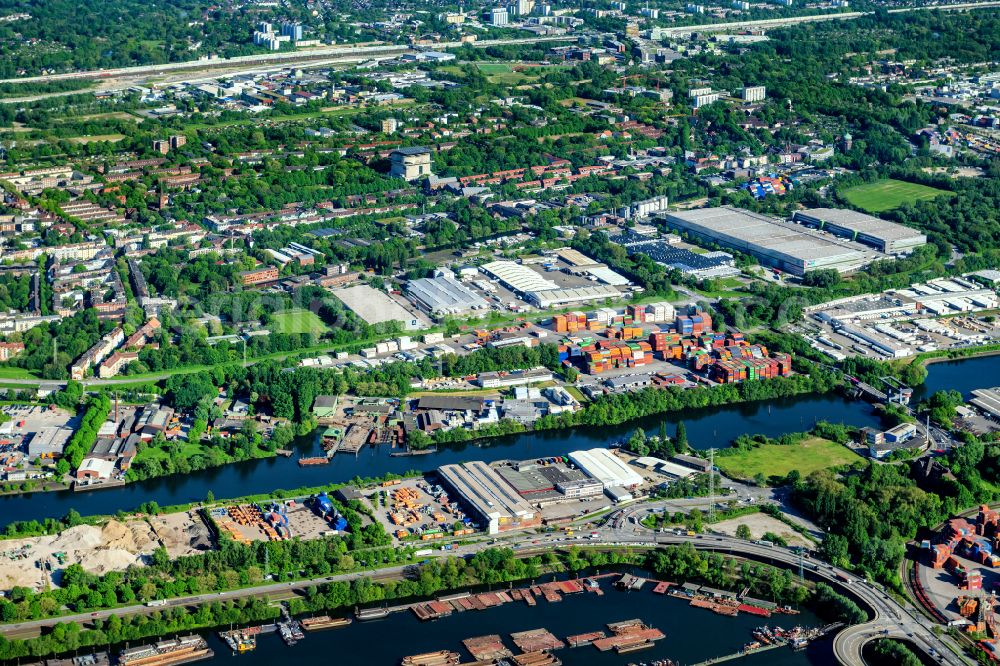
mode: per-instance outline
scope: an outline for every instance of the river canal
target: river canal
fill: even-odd
[[[563,663],[572,666],[607,666],[646,662],[667,658],[685,666],[735,652],[752,640],[751,630],[763,624],[810,627],[823,623],[805,609],[799,616],[777,615],[767,619],[745,614],[727,618],[703,609],[692,608],[682,599],[654,594],[649,583],[640,591],[626,592],[614,590],[608,579],[602,580],[603,596],[587,593],[569,596],[554,604],[540,599],[534,608],[517,601],[483,611],[468,611],[428,623],[418,621],[411,612],[396,613],[379,621],[357,622],[345,628],[309,633],[297,646],[287,647],[276,634],[261,636],[256,651],[235,657],[214,634],[207,637],[216,655],[210,663],[236,663],[240,666],[265,666],[292,661],[310,664],[335,663],[339,666],[390,666],[399,663],[404,656],[446,649],[462,654],[463,662],[472,661],[460,642],[464,639],[492,633],[499,634],[509,649],[518,653],[508,634],[543,627],[563,641],[567,636],[605,629],[607,623],[638,618],[667,635],[652,648],[628,656],[599,651],[593,646],[560,649],[554,653]],[[831,638],[827,637],[798,653],[785,646],[735,662],[751,666],[788,666],[836,664],[832,655]]]
[[[84,515],[107,514],[135,508],[146,500],[168,505],[203,500],[210,489],[218,499],[349,480],[356,477],[379,476],[388,472],[401,473],[411,470],[430,470],[445,464],[469,460],[525,459],[539,456],[562,455],[583,448],[604,447],[610,442],[626,437],[639,426],[655,434],[661,421],[666,419],[671,436],[678,421],[684,420],[691,445],[696,448],[724,447],[741,433],[762,433],[772,436],[808,429],[821,419],[859,426],[875,424],[878,420],[871,406],[835,395],[802,397],[689,411],[655,416],[613,427],[545,431],[464,443],[446,447],[433,454],[405,457],[391,457],[389,447],[367,447],[355,455],[336,455],[328,465],[301,468],[297,463],[298,456],[319,453],[318,437],[301,438],[294,456],[247,461],[190,473],[143,481],[120,487],[81,493],[66,491],[0,497],[0,527],[14,521],[60,517],[72,508]]]
[[[356,477],[378,476],[388,472],[401,473],[410,470],[430,470],[444,464],[467,460],[523,459],[546,455],[563,455],[576,449],[606,446],[610,442],[626,437],[639,426],[654,434],[665,420],[672,435],[677,421],[684,420],[691,445],[699,449],[727,446],[737,435],[762,433],[772,437],[810,428],[818,419],[858,426],[878,425],[878,417],[870,405],[836,395],[808,396],[694,410],[650,417],[618,426],[538,432],[448,446],[433,454],[410,457],[390,457],[387,447],[364,449],[358,456],[336,455],[330,465],[300,468],[295,458],[320,450],[315,438],[302,438],[295,456],[251,461],[176,476],[153,479],[116,488],[83,493],[64,491],[0,497],[0,527],[14,521],[60,517],[72,508],[84,515],[106,514],[133,509],[147,500],[166,505],[203,500],[209,491],[222,498],[343,481]],[[954,388],[967,394],[972,389],[1000,384],[1000,355],[931,364],[926,384],[917,391],[914,399],[943,388]]]

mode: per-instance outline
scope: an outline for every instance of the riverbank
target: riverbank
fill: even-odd
[[[344,610],[360,605],[380,607],[397,600],[405,610],[411,604],[436,597],[446,592],[485,592],[485,585],[520,581],[561,580],[600,566],[630,572],[632,566],[663,562],[655,556],[605,548],[601,550],[589,549],[581,555],[563,551],[550,564],[543,566],[540,557],[517,558],[512,551],[486,550],[469,560],[455,560],[447,567],[437,559],[426,564],[420,582],[409,581],[400,573],[392,579],[370,580],[366,585],[351,584],[345,580],[321,584],[315,592],[290,598],[285,595],[271,596],[270,601],[285,598],[293,614],[314,613],[344,614]],[[80,647],[112,644],[151,638],[173,633],[274,620],[279,610],[263,599],[254,599],[237,607],[228,603],[205,603],[193,609],[173,605],[169,614],[147,616],[142,619],[126,614],[115,625],[103,624],[100,630],[86,629],[74,634]],[[670,547],[675,549],[674,566],[692,571],[704,570],[706,575],[677,581],[719,584],[719,575],[726,571],[739,571],[738,557],[717,561],[692,549]],[[16,640],[0,645],[0,659],[14,659],[28,654],[43,655],[59,652],[60,643],[51,633],[34,639]],[[780,575],[780,570],[759,564],[757,574],[768,574],[745,579],[740,575],[726,583],[729,590],[745,589],[762,599],[769,594],[766,578]],[[794,585],[785,589],[776,600],[783,603],[800,603],[812,597],[809,586]],[[388,642],[396,653],[393,662],[408,653],[402,643]],[[701,611],[706,619],[711,614]]]
[[[928,366],[936,363],[961,360],[968,360],[978,358],[982,358],[1000,355],[1000,345],[990,345],[980,349],[941,350],[937,352],[928,352],[915,356],[912,362],[922,363],[923,365]]]
[[[277,457],[241,462],[182,475],[168,476],[89,493],[66,491],[0,496],[0,528],[14,521],[35,520],[40,522],[51,516],[63,516],[73,509],[85,515],[113,515],[120,511],[132,511],[148,501],[162,506],[184,506],[204,501],[210,491],[216,498],[268,494],[276,488],[318,487],[350,480],[429,471],[446,464],[472,460],[491,462],[504,459],[522,460],[545,456],[566,455],[578,449],[606,447],[609,443],[625,439],[638,427],[654,435],[665,422],[671,434],[682,420],[686,427],[690,446],[697,450],[725,447],[740,434],[761,434],[771,437],[810,429],[820,420],[860,427],[881,425],[881,419],[867,403],[853,401],[837,394],[809,395],[724,406],[708,406],[643,418],[617,426],[588,426],[571,429],[540,431],[475,442],[461,442],[438,447],[436,453],[409,457],[392,457],[390,447],[366,447],[354,455],[335,455],[327,466],[299,467],[296,457],[318,455],[322,450],[319,435],[298,438],[290,447],[296,453],[291,457]]]

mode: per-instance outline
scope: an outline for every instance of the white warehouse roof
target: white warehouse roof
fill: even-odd
[[[609,450],[601,447],[588,450],[573,451],[569,455],[570,460],[589,476],[602,482],[605,488],[622,487],[628,487],[641,484],[643,480],[641,476],[629,467]]]
[[[557,289],[557,284],[543,277],[537,272],[526,266],[510,261],[499,260],[485,264],[481,267],[482,271],[498,280],[511,290],[520,293],[524,293]]]

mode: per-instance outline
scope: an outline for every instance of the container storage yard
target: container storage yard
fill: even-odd
[[[676,315],[669,325],[648,332],[634,322],[641,315],[638,309],[633,309],[632,314],[618,315],[610,319],[611,327],[599,317],[600,311],[589,314],[579,312],[553,317],[553,330],[578,331],[576,335],[566,335],[559,347],[560,361],[590,375],[601,375],[613,370],[640,369],[660,361],[670,364],[680,373],[688,371],[715,383],[736,383],[788,376],[792,373],[792,356],[785,353],[769,353],[765,346],[749,344],[740,332],[714,333],[711,315],[697,310]]]

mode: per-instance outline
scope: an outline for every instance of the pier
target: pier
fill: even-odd
[[[706,660],[693,665],[694,666],[709,666],[713,664],[718,664],[738,659],[787,646],[787,643],[782,642],[763,646],[751,650],[741,651],[731,654]]]

